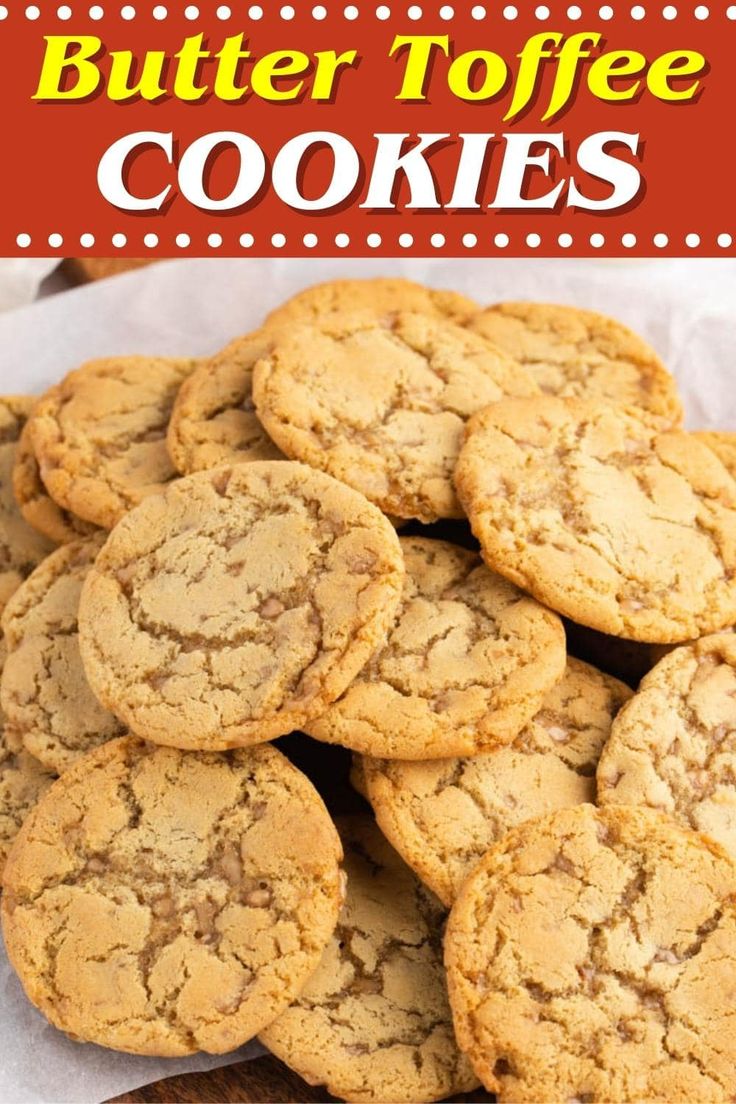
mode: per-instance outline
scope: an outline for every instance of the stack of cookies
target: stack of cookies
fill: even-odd
[[[647,343],[612,319],[569,307],[514,302],[484,308],[456,294],[389,280],[336,282],[304,291],[209,360],[118,357],[82,365],[37,399],[0,399],[0,594],[3,640],[0,844],[5,865],[1,916],[8,953],[31,1001],[71,1037],[139,1054],[223,1053],[258,1037],[304,1078],[346,1101],[428,1102],[483,1086],[506,1101],[733,1101],[736,1092],[736,582],[736,433],[687,433],[674,381]]]

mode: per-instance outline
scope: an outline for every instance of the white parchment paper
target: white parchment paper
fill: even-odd
[[[640,331],[654,345],[678,379],[691,427],[736,429],[736,261],[726,260],[659,260],[630,262],[563,260],[303,260],[205,259],[168,262],[62,293],[0,315],[0,391],[39,391],[88,358],[118,354],[200,355],[215,351],[231,338],[258,325],[267,311],[309,283],[344,276],[399,275],[462,291],[481,302],[528,298],[580,305],[614,315]],[[56,1031],[29,1005],[0,948],[0,1104],[92,1104],[162,1077],[188,1071],[209,1069],[261,1052],[255,1046],[218,1059],[200,1055],[184,1060],[143,1059],[118,1054],[94,1046],[74,1044]]]

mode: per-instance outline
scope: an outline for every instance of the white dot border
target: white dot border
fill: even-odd
[[[150,255],[162,250],[168,255],[180,255],[188,251],[197,257],[219,252],[233,257],[243,250],[252,252],[257,244],[265,255],[273,250],[300,253],[303,249],[312,254],[319,245],[328,253],[355,255],[382,248],[397,256],[410,251],[419,256],[430,256],[442,252],[457,258],[471,254],[487,256],[499,250],[521,255],[553,256],[559,253],[585,258],[598,255],[655,257],[665,252],[682,257],[704,254],[713,257],[736,254],[736,230],[700,233],[693,229],[672,234],[665,229],[646,233],[621,230],[587,230],[574,232],[547,227],[520,230],[515,233],[489,231],[486,227],[452,232],[443,224],[442,229],[381,231],[320,229],[320,233],[305,229],[287,234],[276,230],[259,236],[247,231],[238,231],[226,235],[218,231],[208,231],[195,234],[181,230],[132,233],[117,232],[100,234],[87,230],[66,237],[54,229],[33,235],[21,229],[11,237],[16,249],[27,252],[34,244],[43,251],[59,252],[66,244],[83,252],[97,251],[102,255],[128,248],[132,256],[142,251]],[[582,248],[584,255],[575,251]]]
[[[270,16],[286,24],[305,17],[320,23],[330,16],[350,22],[363,18],[385,22],[398,18],[414,23],[426,17],[438,20],[440,24],[448,24],[457,18],[480,22],[493,18],[512,23],[520,16],[519,2],[493,6],[468,0],[450,3],[434,0],[430,3],[408,3],[404,0],[379,3],[374,0],[349,3],[344,0],[328,0],[324,3],[316,3],[312,0],[294,0],[293,3],[274,3]],[[680,21],[685,19],[700,23],[720,19],[736,22],[736,4],[731,0],[721,0],[715,5],[694,0],[670,2],[666,0],[628,0],[605,3],[598,0],[587,10],[575,3],[564,4],[559,10],[533,0],[527,6],[537,22],[545,23],[565,17],[576,23],[585,16],[607,22],[614,19]],[[116,0],[111,3],[66,3],[56,0],[49,6],[40,3],[22,3],[18,10],[27,21],[36,21],[43,15],[52,15],[63,23],[77,16],[86,16],[97,22],[108,15],[130,23],[139,17],[151,17],[158,21],[166,20],[173,11],[169,4],[149,0],[132,3]],[[175,12],[182,14],[187,21],[194,22],[200,18],[202,8],[186,0],[177,0]],[[266,9],[262,3],[247,5],[243,14],[251,23],[265,19]],[[236,9],[231,5],[220,3],[214,11],[216,19],[223,22],[230,20]],[[12,10],[0,3],[0,23],[8,19]]]

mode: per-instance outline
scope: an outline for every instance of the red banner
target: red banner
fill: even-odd
[[[400,6],[295,3],[254,7],[83,4],[0,8],[4,150],[0,253],[154,256],[217,255],[734,255],[736,235],[730,153],[736,6],[643,7],[630,3],[609,7]]]

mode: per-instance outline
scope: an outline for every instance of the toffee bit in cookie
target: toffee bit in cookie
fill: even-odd
[[[284,604],[277,598],[270,596],[259,606],[259,612],[261,616],[267,619],[272,619],[281,615],[286,610]]]
[[[245,903],[251,907],[256,908],[265,908],[271,905],[272,895],[268,889],[264,888],[258,888],[247,893],[245,897]]]

